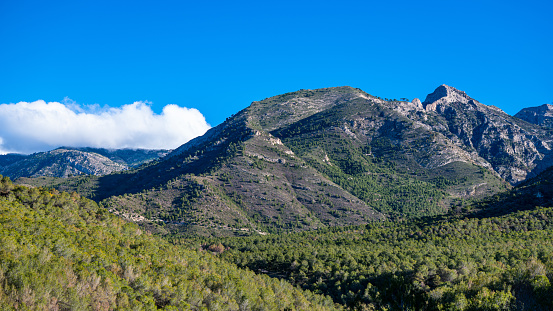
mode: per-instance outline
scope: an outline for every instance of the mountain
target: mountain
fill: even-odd
[[[240,269],[215,257],[213,253],[221,250],[215,245],[205,250],[193,250],[175,246],[107,212],[93,202],[78,195],[40,188],[29,188],[12,184],[8,178],[0,176],[0,294],[1,310],[341,310],[329,298],[296,288],[287,282],[255,274],[251,271]]]
[[[545,104],[537,107],[531,107],[523,109],[514,116],[521,119],[534,124],[539,125],[551,128],[553,128],[553,105],[549,104]]]
[[[135,167],[159,158],[167,154],[167,150],[134,150],[130,149],[112,150],[96,148],[74,148],[62,147],[51,151],[37,153],[30,155],[16,155],[12,154],[4,155],[0,155],[0,174],[13,178],[46,176],[51,177],[61,177],[65,178],[70,176],[83,174],[102,175]]]
[[[441,85],[423,101],[385,100],[349,86],[292,92],[256,102],[207,132],[176,149],[162,159],[138,168],[99,177],[79,176],[64,181],[58,188],[86,194],[115,213],[142,224],[146,228],[165,234],[238,235],[256,232],[261,234],[305,230],[330,226],[357,225],[385,219],[396,220],[447,213],[450,209],[465,205],[465,201],[498,193],[542,171],[552,164],[551,143],[552,131],[508,115],[496,107],[484,105],[453,87]]]

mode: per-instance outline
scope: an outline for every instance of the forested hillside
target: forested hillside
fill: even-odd
[[[239,269],[233,264],[225,263],[207,251],[198,251],[175,247],[161,239],[139,229],[137,225],[125,221],[100,208],[93,202],[78,195],[39,188],[29,188],[15,185],[6,177],[0,177],[0,305],[2,310],[238,310],[326,310],[339,309],[330,299],[295,288],[288,283]]]
[[[240,266],[287,280],[304,288],[333,297],[334,301],[356,310],[553,310],[553,207],[546,207],[553,205],[552,173],[551,169],[513,190],[464,208],[456,213],[445,216],[424,218],[407,222],[387,222],[339,228],[327,228],[308,232],[271,236],[202,240],[194,242],[205,245],[221,245],[221,258]],[[175,243],[190,243],[190,241],[175,239]]]
[[[422,102],[383,99],[349,87],[306,90],[284,94],[257,102],[160,159],[135,168],[102,176],[82,175],[63,179],[51,177],[23,178],[17,182],[41,187],[19,186],[2,177],[0,185],[0,304],[10,310],[142,310],[302,310],[335,309],[364,310],[553,310],[553,159],[551,129],[512,117],[495,107],[483,105],[461,91],[442,84]],[[139,161],[152,154],[116,153],[96,150],[127,161]],[[18,157],[8,157],[1,161],[5,166],[18,162]]]
[[[553,293],[553,208],[538,208],[532,211],[520,212],[505,217],[483,218],[465,218],[434,223],[421,221],[407,224],[384,223],[359,227],[331,228],[308,232],[266,237],[262,236],[205,241],[206,245],[221,243],[226,250],[221,257],[240,266],[281,278],[316,292],[332,296],[336,302],[355,309],[398,310],[551,310]]]

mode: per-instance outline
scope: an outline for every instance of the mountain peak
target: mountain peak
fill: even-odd
[[[544,104],[540,106],[538,106],[539,111],[541,111],[549,113],[551,111],[553,111],[553,104]]]
[[[427,95],[423,105],[426,110],[435,110],[437,104],[444,104],[454,102],[468,103],[471,99],[466,93],[448,85],[442,84],[432,93]]]
[[[515,117],[519,118],[531,123],[543,126],[553,127],[553,104],[544,104],[540,106],[524,108],[515,115]]]

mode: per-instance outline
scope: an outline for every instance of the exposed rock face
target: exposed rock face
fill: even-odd
[[[262,113],[260,125],[266,130],[273,131],[275,126],[265,127],[265,124],[277,124],[282,129],[303,119],[313,119],[310,123],[311,128],[318,122],[326,124],[331,120],[347,135],[358,142],[370,142],[386,137],[397,147],[404,150],[419,146],[419,152],[411,153],[396,151],[426,169],[433,169],[458,161],[469,163],[490,169],[510,183],[515,184],[542,171],[553,164],[553,156],[551,149],[553,142],[548,131],[510,116],[497,107],[484,105],[456,88],[442,84],[421,103],[417,98],[412,101],[387,101],[367,94],[357,89],[337,88],[314,90],[315,93],[324,92],[325,96],[298,96],[292,99],[287,99],[286,103],[317,101],[316,109],[306,110],[296,105],[290,106],[283,115],[282,106],[267,105],[256,109],[263,111],[271,107],[279,107],[280,114],[270,113]],[[333,120],[336,114],[345,116],[340,120]],[[347,110],[355,113],[345,115],[342,111]],[[291,120],[285,117],[289,115],[296,116]],[[280,97],[270,98],[274,101]]]
[[[420,100],[421,99],[415,98],[414,98],[411,103],[418,109],[422,109],[424,108]]]
[[[553,105],[549,104],[545,104],[537,107],[531,107],[523,109],[514,116],[521,119],[534,124],[544,126],[551,128],[553,128]]]
[[[506,114],[499,108],[482,104],[471,98],[463,92],[449,86],[442,85],[431,94],[429,94],[423,104],[429,117],[434,113],[438,115],[438,126],[432,125],[433,129],[447,136],[455,135],[456,138],[450,137],[455,142],[460,142],[465,150],[469,151],[473,150],[482,158],[486,160],[501,177],[513,184],[517,183],[540,172],[546,167],[553,164],[551,149],[552,142],[550,134],[542,129],[519,120]]]
[[[468,104],[471,99],[465,92],[456,89],[447,85],[443,84],[437,88],[434,92],[428,95],[423,103],[423,107],[428,111],[435,111],[446,106],[451,103],[464,104]],[[474,105],[472,103],[469,107]]]

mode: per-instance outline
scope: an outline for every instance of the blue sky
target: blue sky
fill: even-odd
[[[149,102],[154,114],[161,114],[165,105],[175,105],[199,110],[211,126],[221,123],[225,118],[249,105],[252,101],[295,90],[347,85],[360,88],[373,95],[391,98],[422,98],[443,83],[456,87],[484,104],[496,105],[512,115],[524,107],[553,103],[553,5],[550,1],[241,1],[26,1],[0,1],[0,104],[37,101],[60,102],[67,98],[81,105],[120,107],[137,102]]]

